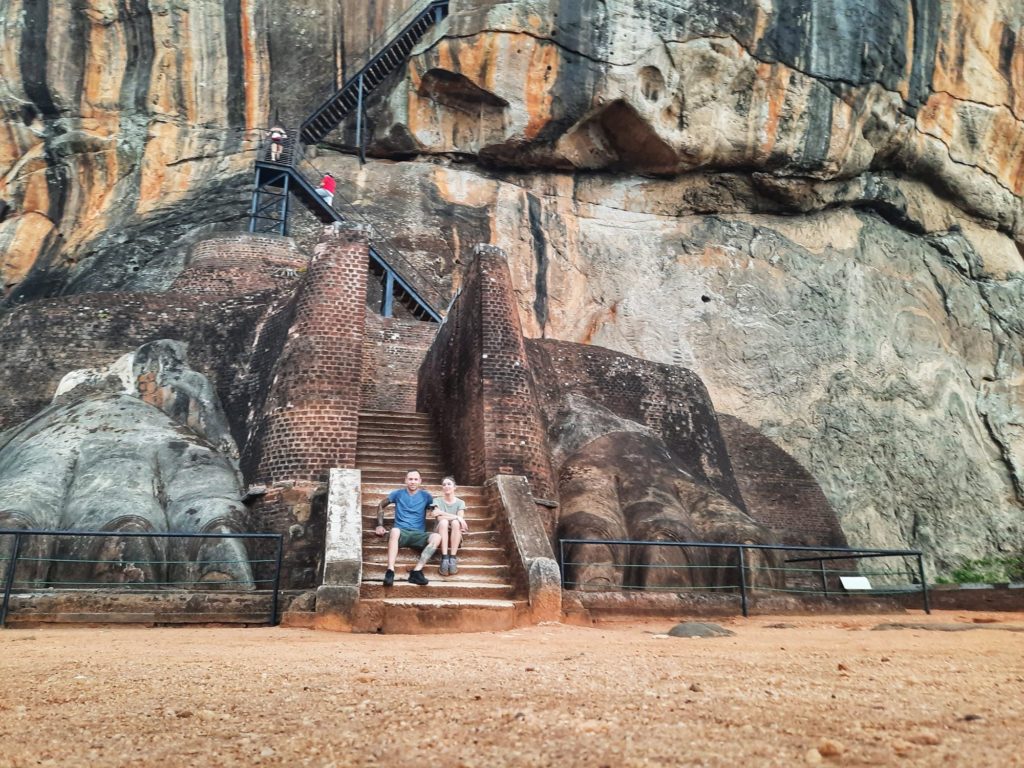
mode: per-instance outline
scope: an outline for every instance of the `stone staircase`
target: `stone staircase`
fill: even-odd
[[[356,631],[399,633],[506,630],[515,626],[518,612],[525,609],[525,603],[517,601],[504,544],[492,511],[487,508],[481,487],[459,486],[456,494],[466,502],[469,528],[458,554],[458,574],[442,578],[439,574],[440,550],[423,570],[431,583],[424,588],[405,581],[419,554],[410,549],[399,549],[394,586],[386,589],[381,585],[386,567],[386,539],[374,536],[377,504],[390,491],[403,486],[406,472],[416,468],[421,474],[426,489],[439,496],[444,470],[428,414],[375,411],[360,412],[356,465],[361,470],[363,529],[363,576],[355,625]],[[385,511],[385,525],[390,528],[393,506]]]

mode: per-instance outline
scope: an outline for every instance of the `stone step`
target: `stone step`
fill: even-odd
[[[425,423],[407,423],[379,424],[369,423],[361,421],[358,426],[357,437],[366,437],[381,439],[393,436],[406,436],[412,439],[427,440],[437,440],[432,425]]]
[[[372,493],[378,498],[385,495],[398,488],[404,487],[402,483],[368,481],[364,479],[361,484],[364,499]],[[480,486],[465,485],[457,487],[456,496],[470,504],[471,500],[476,503],[483,497],[484,489]],[[423,487],[435,495],[441,496],[441,483],[425,483]]]
[[[420,472],[424,484],[435,484],[440,487],[441,482],[446,474],[440,462],[410,462],[399,457],[386,460],[379,459],[366,461],[356,460],[357,468],[364,473],[375,473],[396,478],[399,485],[403,485],[406,473],[411,469],[415,469]],[[426,480],[428,476],[432,478],[437,478],[436,483],[432,480]]]
[[[371,428],[366,425],[360,425],[357,437],[357,443],[361,440],[394,443],[400,443],[407,440],[414,443],[437,444],[437,439],[432,429],[426,427],[422,428],[391,428],[383,429]]]
[[[481,509],[478,513],[468,509],[464,518],[468,524],[470,533],[477,529],[484,530],[496,530],[496,516],[486,514],[486,510]],[[362,518],[364,530],[373,530],[376,526],[376,505],[370,508],[364,507]],[[389,528],[393,520],[393,507],[385,510],[384,519],[385,526]],[[427,524],[428,530],[432,530],[434,526],[434,521],[428,519]]]
[[[526,612],[525,603],[510,600],[461,598],[421,597],[391,598],[360,600],[357,610],[353,630],[359,632],[394,634],[419,634],[463,632],[506,631],[516,627],[518,614]]]
[[[401,448],[391,449],[369,450],[357,449],[356,456],[356,466],[361,467],[373,465],[386,465],[390,468],[401,472],[411,468],[423,467],[435,472],[444,470],[444,463],[440,455],[436,450],[428,451],[417,451]]]
[[[482,517],[491,516],[490,508],[482,503],[471,503],[467,502],[465,511],[466,519],[481,519]],[[364,515],[375,515],[379,504],[379,500],[385,496],[382,494],[369,498],[364,494],[361,507]],[[394,508],[394,504],[386,508],[385,514],[393,516]],[[435,495],[436,500],[440,495]]]
[[[463,539],[467,544],[476,543],[482,540],[497,539],[499,532],[494,528],[486,528],[476,529],[471,525],[469,531],[464,534]],[[375,527],[364,527],[364,540],[372,541],[377,540],[382,542],[386,541],[386,536],[378,536],[372,532]],[[390,529],[389,520],[385,515],[385,527]]]
[[[385,471],[377,469],[367,471],[357,466],[361,471],[361,476],[364,482],[385,485],[391,490],[401,487],[407,468]],[[442,481],[446,474],[442,472],[428,472],[417,468],[426,484],[439,489]]]
[[[431,418],[430,414],[422,412],[406,412],[382,411],[366,409],[359,410],[359,419],[374,423],[388,422],[411,423],[416,422],[431,423]]]
[[[473,563],[479,565],[496,565],[509,562],[503,546],[474,542],[459,548],[459,562]],[[368,562],[387,562],[387,548],[383,538],[379,539],[372,534],[362,537],[362,558]],[[398,565],[406,564],[412,567],[419,558],[419,553],[407,547],[398,550],[398,557],[396,561]],[[436,565],[440,565],[440,553],[434,555],[431,561]]]
[[[447,576],[441,576],[438,571],[439,562],[432,562],[425,566],[424,571],[429,579],[436,577],[446,583],[451,582],[497,583],[509,586],[510,578],[510,569],[508,565],[502,564],[483,564],[464,562],[463,557],[459,555],[458,562],[458,571],[455,575]],[[386,559],[379,562],[375,561],[363,561],[363,582],[378,582],[382,580],[386,570]],[[408,569],[400,567],[396,562],[396,573],[406,573]]]
[[[407,435],[413,439],[437,441],[433,426],[427,423],[410,423],[406,424],[400,423],[378,424],[362,422],[359,422],[357,438],[368,438],[381,439],[393,435]]]
[[[371,435],[361,439],[357,439],[357,450],[364,451],[370,450],[383,452],[396,450],[438,452],[440,447],[437,442],[428,437],[415,437],[385,436]]]
[[[429,584],[425,586],[413,584],[407,581],[408,571],[402,568],[396,572],[396,579],[392,587],[385,588],[380,581],[368,581],[364,579],[360,588],[360,601],[384,598],[421,598],[492,599],[511,599],[516,595],[512,585],[477,581],[451,581],[438,576],[436,571],[425,570]]]
[[[463,541],[464,547],[460,545],[460,556],[464,549],[469,549],[475,547],[492,547],[500,550],[501,544],[501,539],[494,531],[480,532],[471,531],[464,535]],[[386,537],[379,537],[374,534],[372,529],[366,529],[363,534],[362,544],[364,552],[377,551],[386,551]],[[403,550],[413,552],[411,548],[401,548]]]
[[[413,451],[429,453],[439,453],[439,447],[435,440],[420,438],[399,441],[389,437],[374,437],[362,438],[357,439],[357,452],[373,453],[378,452],[392,452],[398,449],[405,451]]]

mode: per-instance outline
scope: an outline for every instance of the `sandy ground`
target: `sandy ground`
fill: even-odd
[[[736,633],[734,637],[691,639],[664,636],[673,622],[614,624],[593,628],[545,625],[509,632],[435,636],[371,636],[270,628],[48,628],[0,630],[0,766],[254,765],[573,766],[706,765],[714,766],[885,765],[1024,766],[1024,631],[1024,614],[946,613],[843,617],[764,617],[718,621]],[[969,631],[937,631],[914,628],[870,631],[886,622],[925,622]]]

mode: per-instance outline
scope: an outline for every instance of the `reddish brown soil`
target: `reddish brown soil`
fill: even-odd
[[[778,617],[719,621],[737,635],[707,640],[664,637],[672,622],[608,625],[596,628],[546,625],[502,633],[419,636],[367,636],[288,629],[39,628],[0,631],[0,767],[170,765],[218,766],[277,765],[493,766],[792,765],[1024,766],[1024,631],[1024,614],[949,613],[926,616]],[[974,628],[969,631],[869,630],[888,621]]]

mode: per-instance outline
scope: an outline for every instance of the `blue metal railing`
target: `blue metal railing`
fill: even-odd
[[[7,537],[14,537],[9,554],[0,554],[0,564],[5,564],[3,594],[0,604],[0,628],[5,626],[18,563],[50,564],[57,563],[63,567],[69,564],[109,565],[122,567],[126,570],[137,569],[139,565],[171,564],[188,565],[243,563],[238,560],[204,560],[174,561],[162,560],[153,562],[72,558],[42,557],[22,554],[22,542],[25,538],[44,537],[174,539],[271,541],[276,544],[273,558],[265,560],[245,559],[246,566],[274,563],[272,578],[260,580],[244,580],[243,587],[263,585],[272,592],[269,624],[278,624],[278,608],[283,549],[283,536],[279,534],[255,533],[205,533],[98,531],[15,529],[0,529],[0,541]],[[33,583],[32,589],[62,587],[86,588],[115,587],[107,583],[53,580],[43,579],[41,583]],[[198,588],[223,585],[227,582],[206,583],[195,581],[171,583],[173,582],[149,582],[145,586],[161,587]]]
[[[575,569],[582,566],[605,566],[622,576],[627,570],[636,575],[668,570],[684,576],[689,570],[717,574],[718,584],[684,583],[689,576],[680,579],[678,584],[645,586],[646,579],[634,579],[632,583],[610,585],[602,581],[595,591],[633,590],[682,592],[708,590],[738,593],[743,616],[749,616],[749,594],[754,591],[776,592],[827,597],[862,595],[875,596],[921,594],[923,611],[930,614],[930,604],[921,550],[892,550],[678,541],[650,541],[583,539],[560,539],[559,548],[563,587],[588,589],[588,583],[574,581]],[[694,549],[735,556],[735,564],[715,563],[710,556],[706,564],[642,563],[631,554],[641,549],[665,547]],[[914,558],[917,569],[901,568],[868,572],[849,568],[831,569],[825,567],[825,563],[875,559],[900,558]],[[567,548],[591,546],[620,548],[614,555],[622,557],[621,561],[567,560]],[[840,576],[871,576],[883,581],[900,579],[904,581],[852,592],[829,587],[829,581],[837,582]],[[780,560],[781,565],[750,564],[747,552],[796,553],[801,555]],[[811,568],[799,567],[804,563],[818,565]]]

